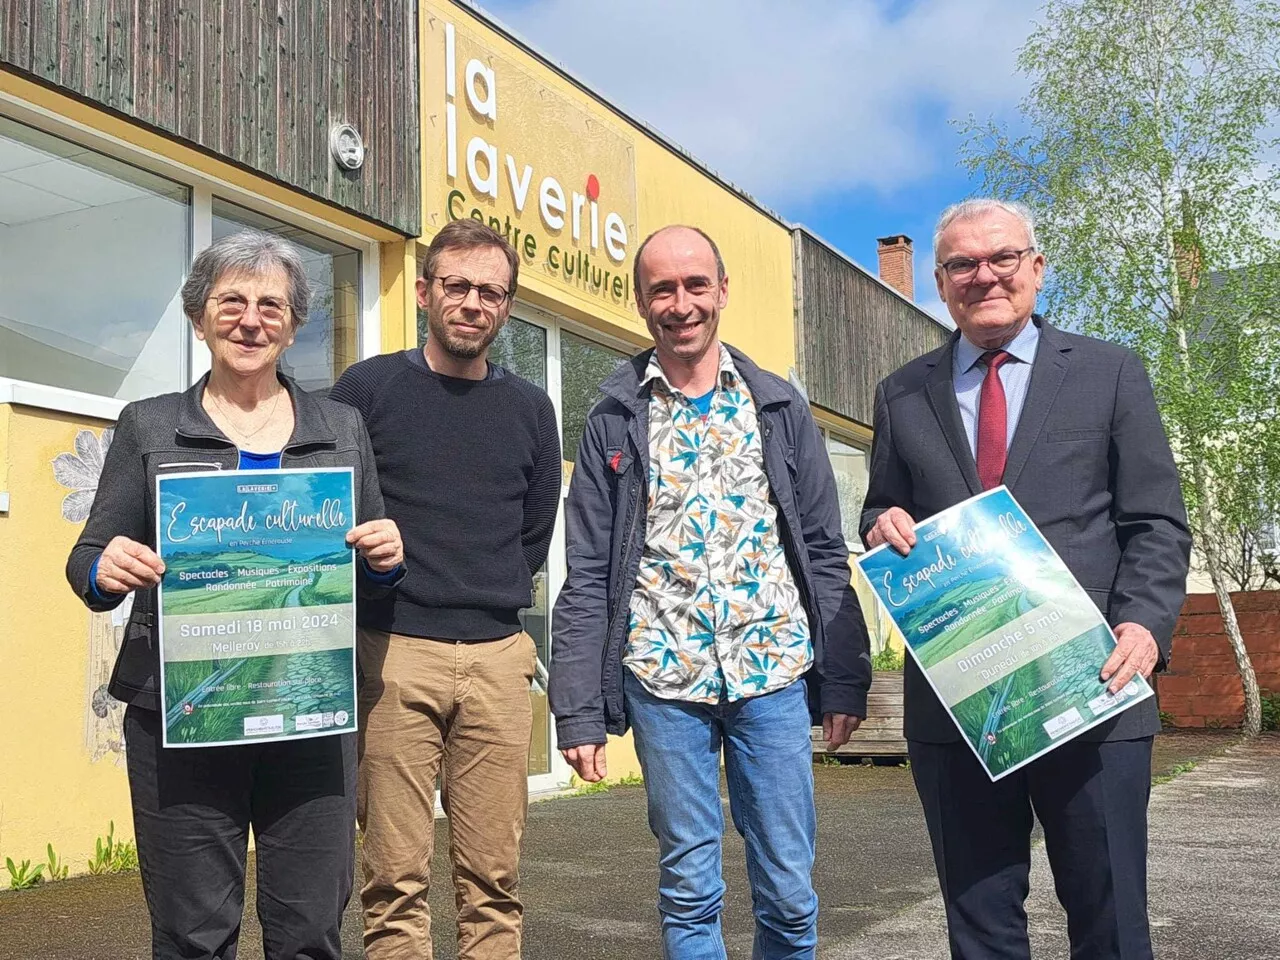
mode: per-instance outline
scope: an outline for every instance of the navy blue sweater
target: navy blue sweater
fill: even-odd
[[[375,629],[441,640],[491,640],[520,631],[519,611],[532,603],[532,577],[548,555],[561,487],[561,455],[554,407],[545,392],[527,381],[491,364],[491,375],[481,382],[445,377],[430,371],[416,349],[363,360],[346,370],[328,396],[361,412],[372,442],[387,515],[397,522],[404,541],[408,575],[389,598],[360,604],[359,623]]]

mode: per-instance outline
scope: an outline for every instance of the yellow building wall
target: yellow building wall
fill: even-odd
[[[628,232],[627,257],[611,270],[630,275],[635,250],[649,233],[672,222],[697,226],[717,240],[730,278],[730,300],[722,319],[721,335],[766,368],[784,375],[795,363],[792,238],[787,228],[504,37],[466,9],[445,0],[421,0],[419,73],[422,93],[424,241],[428,241],[449,219],[447,196],[452,189],[466,193],[463,215],[475,207],[538,235],[539,254],[521,264],[520,297],[549,312],[641,347],[650,339],[630,297],[624,302],[584,292],[554,279],[543,263],[549,243],[572,247],[567,228],[552,233],[537,219],[538,178],[552,174],[570,191],[593,171],[564,160],[566,131],[583,129],[585,139],[620,140],[630,147],[634,182],[622,188],[623,164],[611,162],[602,199],[635,189],[619,205],[637,221]],[[499,151],[500,197],[497,203],[476,196],[465,171],[465,148],[471,128],[482,130]],[[498,119],[478,128],[468,112],[463,72],[465,56],[475,53],[497,72]],[[445,24],[452,24],[458,37],[454,103],[458,112],[460,135],[457,177],[447,177],[445,61]],[[505,155],[511,153],[518,167],[528,162],[535,165],[527,206],[518,216],[510,205]],[[564,168],[537,165],[546,158]]]
[[[117,749],[123,706],[99,696],[96,702],[104,717],[94,714],[94,693],[108,679],[122,631],[107,615],[92,615],[69,590],[62,567],[82,525],[62,518],[62,501],[71,491],[55,482],[52,463],[59,454],[75,454],[77,434],[97,441],[108,422],[0,403],[0,491],[10,492],[10,512],[0,514],[0,857],[44,863],[49,842],[66,859],[72,874],[83,871],[96,843],[114,820],[116,839],[131,839],[133,831],[122,753]],[[322,202],[2,70],[0,91],[65,120],[129,143],[213,179],[380,242],[381,351],[387,352],[415,342],[412,280],[414,242]],[[32,120],[19,108],[11,111],[21,119]],[[0,113],[12,112],[0,101]]]
[[[416,297],[414,285],[416,266],[416,239],[381,243],[380,248],[381,289],[380,293],[381,353],[392,353],[416,344]]]
[[[44,862],[48,842],[68,861],[72,873],[81,872],[113,819],[117,838],[132,838],[133,830],[120,739],[123,706],[93,694],[108,678],[122,630],[113,627],[110,615],[92,614],[74,597],[63,572],[67,556],[83,525],[63,518],[63,499],[74,491],[55,482],[53,463],[61,455],[77,456],[98,447],[105,422],[0,403],[0,480],[0,488],[10,491],[10,509],[0,519],[0,691],[0,856]],[[95,699],[104,716],[93,713]]]
[[[641,238],[672,222],[698,226],[717,241],[730,279],[729,303],[722,315],[720,338],[744,351],[763,367],[785,377],[797,358],[793,304],[793,266],[791,234],[788,229],[647,136],[638,140],[636,161]]]

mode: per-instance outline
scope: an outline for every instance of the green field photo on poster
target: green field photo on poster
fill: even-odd
[[[175,586],[166,588],[165,615],[174,615],[257,610],[278,610],[294,607],[349,603],[353,601],[348,551],[338,554],[326,554],[299,560],[286,560],[247,551],[230,551],[217,553],[175,553],[165,558],[166,566],[176,574]],[[197,579],[181,580],[181,573],[191,574],[197,571],[225,575],[223,583],[232,584],[238,589],[216,592],[206,589],[206,583]],[[297,568],[316,567],[312,572],[296,573]],[[248,577],[241,571],[253,571]]]
[[[1040,753],[1053,745],[1054,739],[1045,730],[1043,721],[1076,706],[1084,717],[1092,716],[1087,704],[1104,693],[1106,688],[1099,678],[1101,664],[1105,662],[1113,645],[1106,628],[1100,627],[1079,636],[1013,672],[998,684],[984,689],[952,707],[956,721],[979,755],[993,772],[1002,773],[1027,757]],[[1047,684],[1053,684],[1043,695],[1037,693]],[[1035,707],[1027,709],[1023,706],[1034,701]]]
[[[291,656],[263,656],[168,664],[166,672],[166,702],[173,704],[167,717],[171,738],[183,743],[216,743],[242,739],[245,717],[280,714],[286,730],[292,730],[297,715],[355,714],[354,693],[344,679],[350,672],[351,651],[332,650]]]

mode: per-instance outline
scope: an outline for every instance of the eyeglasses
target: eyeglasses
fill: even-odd
[[[1016,274],[1025,255],[1035,251],[1036,247],[1029,247],[1022,250],[1004,250],[984,258],[956,257],[939,264],[939,266],[953,282],[964,282],[973,278],[982,264],[986,262],[995,278],[1004,279]]]
[[[259,318],[263,323],[274,324],[282,323],[290,308],[288,301],[275,297],[267,297],[251,300],[239,294],[231,293],[216,297],[209,297],[208,300],[218,303],[218,316],[219,320],[235,321],[241,319],[251,305],[256,305]]]
[[[476,284],[461,276],[452,275],[443,277],[427,276],[423,278],[429,281],[439,280],[444,296],[451,301],[461,301],[467,298],[471,290],[475,289],[482,304],[491,308],[500,307],[510,295],[509,291],[495,284]]]

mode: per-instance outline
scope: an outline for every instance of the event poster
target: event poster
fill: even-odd
[[[157,478],[157,544],[166,568],[158,594],[164,745],[168,747],[226,745],[329,735],[355,731],[355,558],[344,537],[354,525],[353,471],[346,469],[222,471],[164,475]]]
[[[878,597],[903,634],[908,649],[993,781],[998,779],[1153,694],[1145,679],[1136,677],[1114,696],[1098,676],[1115,645],[1115,636],[1088,595],[1004,486],[974,497],[916,525],[917,544],[906,557],[884,544],[858,560]]]

